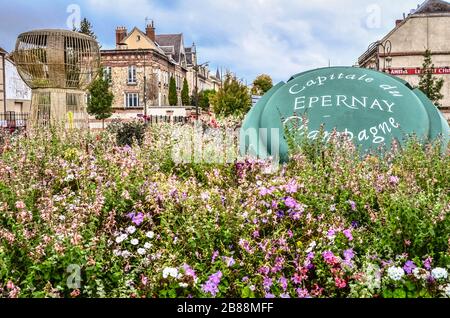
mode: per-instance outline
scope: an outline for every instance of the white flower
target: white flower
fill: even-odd
[[[121,254],[122,257],[125,258],[129,258],[131,255],[132,254],[128,251],[123,251]]]
[[[147,242],[147,243],[144,244],[144,248],[146,249],[150,249],[152,246],[152,244]]]
[[[308,247],[308,249],[304,252],[308,253],[312,252],[316,246],[317,245],[316,241],[313,241]]]
[[[146,233],[146,237],[150,239],[153,239],[155,235],[156,234],[152,231],[150,231]]]
[[[178,269],[169,267],[168,267],[163,270],[163,278],[168,278],[169,276],[174,278],[178,278],[179,277],[178,273]]]
[[[132,238],[131,243],[133,246],[137,246],[139,244],[139,240],[137,239],[133,239]]]
[[[390,267],[389,269],[388,267],[387,273],[389,277],[390,278],[395,281],[400,281],[405,274],[405,273],[403,269],[399,267]]]
[[[140,248],[137,250],[138,254],[143,255],[144,255],[146,254],[146,250],[144,248]]]
[[[415,278],[425,280],[428,278],[429,274],[425,269],[420,268],[416,268],[412,270],[414,271],[412,272]]]
[[[446,284],[448,285],[444,286],[443,290],[446,297],[449,298],[450,298],[450,284]]]
[[[187,288],[189,285],[186,283],[179,283],[179,286],[182,288]]]
[[[75,178],[76,177],[72,174],[69,174],[64,180],[65,182],[69,182],[74,180]]]
[[[442,279],[447,279],[448,275],[448,271],[443,268],[436,268],[431,271],[431,273],[432,277],[437,280]]]
[[[126,231],[126,232],[130,234],[134,234],[136,232],[136,228],[133,226],[131,226],[127,228]]]
[[[59,218],[60,221],[65,221],[66,217],[64,215],[60,215]]]
[[[121,255],[121,251],[119,250],[113,250],[113,255],[116,256],[120,256]]]
[[[117,244],[119,244],[126,240],[128,237],[128,235],[126,234],[121,234],[121,235],[117,237],[115,241],[116,241]]]

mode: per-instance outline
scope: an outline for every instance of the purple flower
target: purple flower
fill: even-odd
[[[183,268],[185,272],[185,275],[188,276],[192,277],[195,281],[197,277],[195,272],[189,265],[185,264],[184,263]]]
[[[348,200],[350,201],[346,201],[350,204],[352,211],[356,211],[357,210],[357,206],[355,202],[351,200]]]
[[[220,283],[221,279],[223,275],[221,271],[220,271],[216,273],[212,275],[211,275],[206,283],[202,285],[202,291],[206,293],[210,293],[213,297],[215,297],[219,291],[218,286]]]
[[[390,176],[389,179],[389,183],[392,185],[396,185],[398,184],[400,180],[399,177],[395,176]]]
[[[335,264],[337,262],[337,258],[336,257],[333,253],[334,252],[329,251],[325,251],[322,255],[325,261],[329,264]]]
[[[353,249],[347,249],[349,250],[345,250],[343,254],[346,261],[351,261],[353,259],[355,255]]]
[[[299,205],[295,199],[291,197],[287,197],[284,201],[284,202],[286,206],[287,207],[293,209],[295,209],[299,207]]]
[[[245,277],[243,277],[242,282],[247,282],[249,279],[247,276]]]
[[[359,223],[357,221],[353,221],[352,223],[352,227],[356,229],[357,228],[359,227]]]
[[[270,289],[273,284],[273,280],[271,278],[265,277],[263,282],[263,286],[265,290],[269,291]]]
[[[284,291],[286,291],[288,286],[288,281],[284,276],[282,277],[278,280],[278,281]]]
[[[330,239],[334,237],[335,237],[335,231],[334,229],[330,229],[328,232],[327,237]]]
[[[126,216],[131,219],[133,224],[135,224],[137,226],[141,225],[143,223],[144,219],[144,214],[142,213],[137,213],[139,214],[133,213],[131,213]]]
[[[286,183],[285,189],[287,193],[292,194],[296,193],[298,190],[298,185],[296,181],[295,180],[291,180],[287,185]]]
[[[346,236],[349,241],[352,241],[353,239],[353,238],[352,234],[351,229],[346,229],[348,230],[344,230],[343,233]]]
[[[405,264],[403,268],[404,270],[407,274],[411,274],[416,267],[417,269],[417,267],[413,261],[409,260],[405,263]]]
[[[266,299],[270,299],[275,298],[275,295],[270,293],[266,293],[265,297]]]
[[[288,293],[284,293],[280,295],[280,298],[286,299],[290,298],[290,295]]]
[[[236,263],[233,257],[223,257],[223,259],[227,267],[232,267]]]
[[[218,251],[214,251],[212,257],[212,261],[211,259],[212,263],[214,263],[216,259],[219,255],[219,252]]]
[[[426,269],[429,270],[431,269],[432,259],[433,258],[429,257],[423,261],[423,264]]]

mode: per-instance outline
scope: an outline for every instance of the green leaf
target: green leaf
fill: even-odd
[[[396,289],[393,294],[393,297],[396,298],[406,298],[407,294],[406,294],[405,290],[401,289]]]

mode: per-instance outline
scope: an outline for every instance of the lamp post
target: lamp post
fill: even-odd
[[[196,72],[196,86],[195,90],[196,96],[196,115],[197,121],[199,118],[199,100],[198,83],[198,73],[200,68],[204,66],[208,66],[209,64],[209,62],[205,62],[205,63],[198,65],[194,66],[193,68]]]

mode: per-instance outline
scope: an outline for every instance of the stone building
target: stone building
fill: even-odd
[[[218,91],[221,86],[221,77],[218,69],[215,76],[210,71],[207,65],[198,64],[197,57],[197,50],[194,42],[191,47],[187,48],[186,49],[187,66],[188,70],[187,77],[188,82],[191,96],[195,95],[196,89],[200,92],[204,90],[213,90]]]
[[[450,22],[450,3],[439,0],[427,0],[415,10],[408,15],[404,15],[403,19],[396,21],[395,28],[391,31],[382,39],[372,44],[366,52],[360,56],[358,63],[360,67],[376,69],[386,72],[399,77],[405,80],[414,86],[418,85],[420,72],[424,59],[425,50],[428,49],[432,52],[432,59],[435,66],[433,71],[436,76],[445,80],[444,86],[441,92],[445,97],[441,102],[441,110],[450,121],[450,42],[449,38]]]
[[[143,32],[136,27],[129,32],[123,27],[116,28],[116,48],[112,50],[101,50],[101,56],[105,74],[111,82],[111,87],[115,97],[113,106],[116,113],[144,114],[154,107],[168,107],[169,83],[171,76],[176,80],[178,99],[178,106],[181,106],[181,90],[188,71],[184,43],[183,34],[167,34],[157,35],[153,22]],[[147,111],[143,108],[146,103]]]

